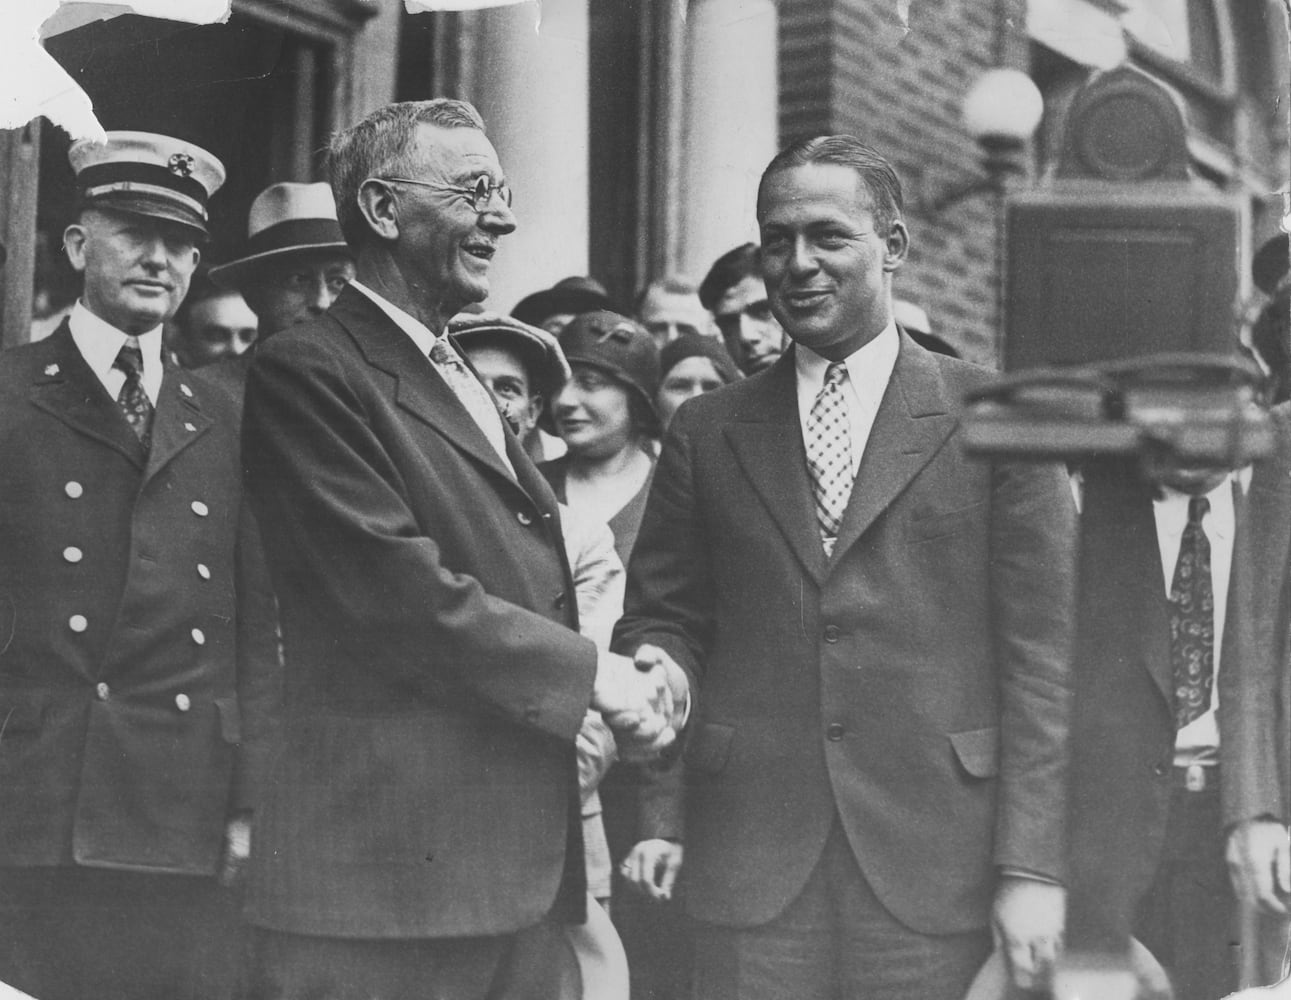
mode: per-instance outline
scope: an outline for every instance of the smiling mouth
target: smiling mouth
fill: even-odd
[[[814,306],[823,302],[829,294],[828,289],[799,289],[787,292],[783,296],[784,301],[792,307],[802,308]]]
[[[487,262],[491,261],[496,252],[496,247],[490,244],[466,244],[463,248],[468,255]]]

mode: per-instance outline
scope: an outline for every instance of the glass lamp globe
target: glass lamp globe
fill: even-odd
[[[976,139],[987,137],[1024,143],[1032,136],[1043,114],[1043,99],[1037,87],[1028,75],[1018,70],[996,68],[983,73],[966,95],[963,106],[963,118],[966,131]]]

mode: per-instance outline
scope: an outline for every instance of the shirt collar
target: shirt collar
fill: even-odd
[[[844,359],[850,381],[858,399],[876,408],[884,393],[894,368],[900,345],[900,341],[895,322],[891,322],[875,337]],[[795,364],[799,379],[819,389],[823,384],[829,361],[809,348],[795,344]]]
[[[422,354],[428,357],[434,344],[439,337],[424,324],[373,290],[357,280],[351,280],[349,285],[366,296],[376,305],[402,330],[413,340]]]
[[[70,332],[78,350],[101,382],[112,369],[116,358],[129,336],[92,312],[78,299],[68,318]],[[162,325],[134,338],[139,342],[144,366],[143,378],[146,383],[162,370]]]
[[[1203,520],[1206,532],[1219,538],[1226,539],[1231,537],[1235,521],[1233,486],[1235,482],[1241,485],[1243,470],[1226,476],[1221,483],[1205,495],[1210,502],[1209,512]],[[1153,501],[1159,510],[1168,515],[1162,524],[1166,534],[1171,537],[1181,536],[1187,522],[1190,494],[1162,485],[1159,497]]]

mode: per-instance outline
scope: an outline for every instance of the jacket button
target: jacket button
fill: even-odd
[[[1158,762],[1153,768],[1153,773],[1158,777],[1164,777],[1170,772],[1170,766],[1163,762]]]
[[[197,500],[192,502],[190,506],[193,513],[200,517],[204,517],[208,515],[209,509],[207,505],[199,500]]]
[[[200,646],[205,644],[206,640],[204,632],[198,628],[194,628],[191,632],[191,636],[195,644]]]
[[[68,481],[64,487],[64,492],[69,498],[76,499],[80,498],[84,492],[82,484],[76,481]]]
[[[101,701],[108,701],[111,693],[108,683],[101,682],[96,685],[95,693],[97,698]]]
[[[526,511],[521,511],[517,512],[517,521],[523,526],[530,526],[533,522],[532,516]]]
[[[199,563],[197,566],[197,573],[201,579],[208,581],[211,579],[211,571],[205,564]]]
[[[839,640],[841,633],[840,629],[834,625],[828,625],[824,630],[824,637],[826,642],[831,643],[835,643]]]
[[[829,741],[840,741],[844,735],[844,728],[842,724],[834,723],[828,726],[826,730],[826,736]]]
[[[195,432],[196,428],[194,424],[190,422],[185,422],[183,425],[185,430],[191,432]]]
[[[68,620],[68,626],[73,632],[80,633],[85,632],[88,627],[88,620],[84,615],[74,614]]]
[[[183,693],[179,693],[175,697],[174,701],[177,709],[181,712],[188,712],[191,706],[191,702],[190,697]]]
[[[68,563],[75,564],[80,562],[83,557],[83,552],[78,547],[70,546],[63,550],[62,556]]]

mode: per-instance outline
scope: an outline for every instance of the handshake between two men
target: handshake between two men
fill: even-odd
[[[593,692],[592,708],[600,712],[615,736],[620,759],[636,762],[647,762],[657,759],[676,739],[688,715],[690,701],[689,684],[685,673],[672,657],[658,647],[646,644],[640,647],[633,658],[606,652],[600,654]]]

